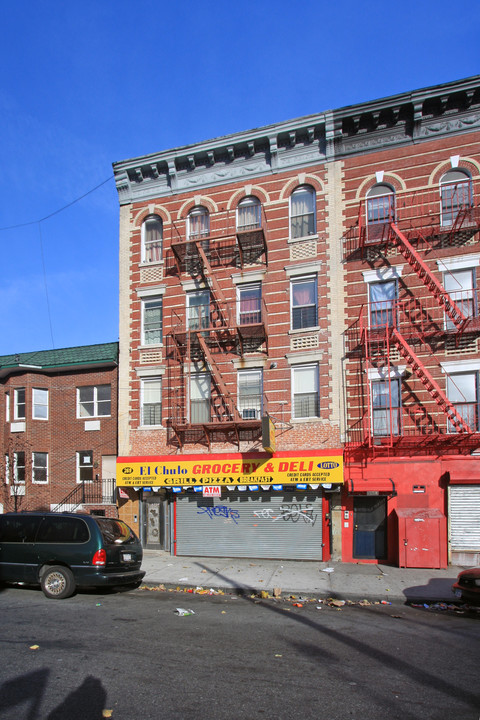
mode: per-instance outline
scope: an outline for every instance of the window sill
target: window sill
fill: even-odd
[[[316,234],[310,234],[310,235],[293,238],[289,238],[286,243],[293,243],[300,242],[308,240],[317,240],[319,236],[318,237],[318,233],[314,233]]]
[[[319,332],[320,330],[320,326],[314,326],[310,327],[293,329],[290,329],[288,332],[289,335],[297,335],[301,333],[308,333]]]
[[[142,268],[156,266],[164,265],[165,263],[163,259],[161,260],[153,261],[149,262],[145,261],[142,261],[139,263],[139,267]]]
[[[163,342],[161,343],[154,343],[145,345],[143,344],[137,346],[137,350],[140,351],[163,349],[164,345]]]
[[[314,416],[316,417],[295,418],[291,418],[289,422],[292,424],[302,424],[312,422],[318,422],[322,419],[320,417]]]
[[[166,428],[161,424],[157,425],[139,425],[136,430],[143,430],[141,431],[150,430],[162,430]]]

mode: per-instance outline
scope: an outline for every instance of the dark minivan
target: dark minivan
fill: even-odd
[[[146,573],[140,570],[143,554],[141,543],[131,528],[121,520],[77,513],[19,512],[0,515],[0,582],[12,582],[30,584],[39,584],[47,598],[63,599],[72,595],[77,587],[138,586]]]

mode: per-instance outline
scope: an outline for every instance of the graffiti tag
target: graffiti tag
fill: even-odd
[[[235,524],[238,524],[238,520],[240,516],[239,512],[228,507],[229,506],[220,505],[216,506],[203,506],[198,509],[196,514],[206,514],[210,518],[217,517],[221,517],[233,520]]]
[[[280,520],[295,522],[302,521],[308,524],[314,525],[317,519],[317,513],[314,514],[314,509],[312,505],[305,505],[303,506],[296,503],[289,504],[285,504],[280,506],[278,514],[271,508],[267,508],[260,510],[254,511],[255,518],[269,519],[273,522]]]

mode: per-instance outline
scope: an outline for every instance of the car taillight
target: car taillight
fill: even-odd
[[[92,564],[98,566],[105,565],[106,563],[106,553],[105,549],[101,549],[96,551],[94,555],[92,560]]]

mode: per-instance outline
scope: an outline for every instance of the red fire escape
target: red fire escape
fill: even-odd
[[[411,196],[402,195],[400,208],[392,203],[382,221],[369,224],[364,221],[364,206],[360,207],[357,224],[345,237],[346,260],[369,260],[377,263],[396,250],[403,256],[428,292],[412,299],[383,302],[373,313],[371,304],[362,308],[359,319],[347,332],[348,355],[359,358],[364,371],[359,374],[368,380],[362,390],[364,401],[357,397],[357,419],[351,423],[347,448],[369,448],[376,454],[390,452],[396,447],[402,451],[446,442],[460,446],[466,453],[480,444],[480,436],[476,427],[470,427],[435,379],[431,369],[439,365],[431,348],[446,338],[458,345],[460,339],[466,335],[474,336],[480,332],[479,317],[474,303],[468,308],[464,301],[464,293],[448,293],[432,272],[421,255],[422,249],[457,247],[472,239],[480,228],[480,208],[469,202],[468,207],[456,206],[447,223],[443,222],[439,199],[418,192]],[[400,416],[400,404],[395,402],[395,381],[392,377],[392,356],[397,364],[399,359],[405,361],[412,375],[416,377],[445,418],[443,425],[430,416],[425,405],[417,401],[409,404],[407,419]],[[376,433],[373,402],[369,378],[379,373],[383,379],[383,389],[387,396],[382,417],[382,432]]]
[[[171,433],[172,441],[181,447],[188,443],[200,443],[210,447],[212,442],[225,442],[239,444],[241,440],[255,441],[261,436],[261,416],[267,413],[265,396],[253,397],[254,410],[245,408],[240,401],[233,361],[249,351],[268,351],[267,316],[263,297],[256,298],[249,313],[239,313],[237,300],[230,300],[228,296],[234,294],[234,288],[227,287],[225,293],[225,269],[267,265],[266,221],[263,209],[255,226],[235,230],[232,226],[236,220],[225,214],[213,216],[209,234],[172,241],[169,273],[180,277],[184,273],[196,281],[207,297],[203,305],[198,305],[190,316],[187,308],[172,312],[167,340],[167,380],[170,414],[168,423]]]

